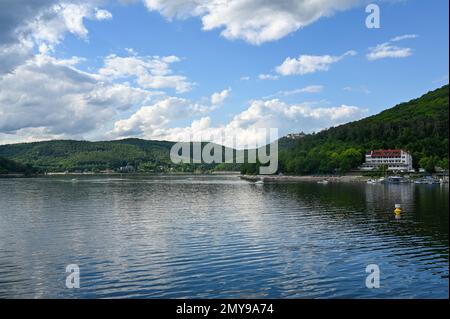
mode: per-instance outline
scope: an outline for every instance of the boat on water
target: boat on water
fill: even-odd
[[[426,177],[421,178],[415,181],[414,183],[417,184],[440,184],[441,182],[441,181],[430,176],[426,176]]]
[[[257,181],[253,184],[258,185],[263,185],[264,183],[264,181],[260,180],[258,181]]]
[[[387,183],[391,183],[395,184],[403,182],[403,178],[400,176],[388,176],[386,180]]]
[[[383,183],[387,180],[386,179],[382,177],[383,178],[373,179],[369,179],[365,182],[368,184],[374,184]]]
[[[320,180],[322,181],[317,181],[318,184],[327,184],[330,182],[327,180]]]

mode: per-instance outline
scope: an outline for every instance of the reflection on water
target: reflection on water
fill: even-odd
[[[262,298],[378,298],[425,298],[429,297],[448,298],[448,186],[403,184],[399,185],[335,184],[322,185],[310,183],[253,185],[230,176],[160,176],[135,178],[82,177],[75,180],[62,177],[0,180],[0,298],[22,297],[89,298],[143,297],[152,298],[211,297]],[[79,264],[81,271],[80,289],[65,289],[65,267],[69,264]],[[378,264],[381,270],[380,289],[367,289],[365,285],[367,264]],[[396,220],[393,210],[396,203],[403,205],[401,219]]]

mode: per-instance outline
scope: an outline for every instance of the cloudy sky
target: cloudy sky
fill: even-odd
[[[278,128],[280,135],[300,131],[311,132],[371,115],[448,83],[448,0],[396,0],[372,1],[380,7],[381,28],[369,29],[365,25],[367,0],[96,0],[92,1],[70,0],[0,0],[0,144],[53,139],[79,139],[96,140],[138,137],[149,139],[183,140],[191,136],[195,139],[216,139],[220,136],[234,134],[244,143],[252,143],[260,138],[260,128]]]

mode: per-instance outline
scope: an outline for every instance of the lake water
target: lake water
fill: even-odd
[[[449,298],[448,185],[370,185],[361,183],[335,184],[299,183],[254,185],[232,176],[188,176],[120,178],[86,176],[74,181],[69,177],[22,179],[0,179],[0,298],[218,298]],[[67,264],[77,264],[80,269],[80,289],[65,288]],[[377,264],[380,270],[380,288],[368,289],[365,284],[368,264]],[[401,220],[394,219],[393,209],[396,202],[402,205]]]

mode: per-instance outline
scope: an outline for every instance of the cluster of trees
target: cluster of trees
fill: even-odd
[[[43,172],[49,172],[80,171],[97,172],[108,169],[116,170],[121,167],[132,166],[138,172],[154,173],[169,172],[193,172],[213,170],[218,165],[205,163],[193,164],[186,163],[174,164],[170,159],[170,151],[174,143],[165,141],[151,141],[139,139],[123,139],[125,140],[92,142],[85,141],[61,140],[4,145],[0,145],[0,156],[11,159],[20,163],[27,163]]]
[[[327,173],[328,174],[345,173],[361,164],[364,152],[360,149],[352,147],[342,149],[342,150],[331,149],[327,146],[323,147],[314,148],[308,151],[300,151],[293,153],[285,151],[281,151],[279,155],[279,170],[282,172],[286,172],[296,174]]]
[[[0,157],[0,174],[5,174],[18,173],[23,174],[27,176],[33,175],[37,173],[37,169],[33,167],[29,164],[23,164],[4,158]]]
[[[124,139],[126,140],[99,142],[95,142],[64,140],[59,140],[40,142],[5,145],[0,146],[0,156],[14,160],[21,163],[28,163],[37,168],[43,171],[97,171],[107,169],[116,169],[123,166],[130,165],[137,167],[142,163],[151,163],[154,167],[167,166],[170,162],[169,152],[173,143],[161,141],[149,141],[137,139]]]
[[[449,161],[448,158],[439,159],[439,157],[435,156],[423,156],[419,161],[419,166],[424,169],[428,172],[432,173],[435,172],[436,168],[444,169],[448,169],[449,165]]]

